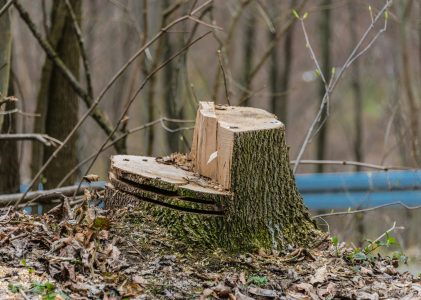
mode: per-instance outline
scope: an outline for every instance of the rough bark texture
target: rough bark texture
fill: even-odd
[[[68,82],[57,68],[52,66],[50,71],[46,71],[48,78],[42,78],[49,81],[44,83],[46,91],[40,91],[46,93],[47,97],[47,101],[44,113],[45,115],[45,133],[60,140],[64,140],[65,138],[77,122],[78,114],[78,97]],[[77,37],[73,30],[70,16],[64,11],[64,22],[61,33],[58,37],[56,51],[71,72],[78,78],[79,72],[79,64],[80,56]],[[73,166],[77,164],[77,159],[76,146],[77,136],[74,136],[46,170],[44,175],[46,179],[46,188],[54,188]],[[80,19],[81,15],[81,0],[74,0],[70,2],[75,12],[76,16]],[[54,1],[56,13],[53,12],[53,19],[62,13],[62,1]],[[43,161],[47,160],[54,150],[52,147],[44,148]],[[65,184],[72,185],[75,180],[75,175],[69,178]],[[61,26],[61,24],[56,25],[53,23],[52,33],[56,31],[55,26]],[[47,59],[46,64],[51,64]],[[47,69],[51,67],[46,66]]]
[[[200,242],[213,247],[221,247],[235,251],[255,250],[260,248],[282,250],[286,249],[288,245],[299,246],[308,246],[318,238],[320,234],[310,216],[296,187],[294,178],[289,166],[288,150],[286,144],[284,126],[271,115],[261,110],[248,108],[228,107],[215,114],[219,121],[214,130],[226,130],[232,132],[232,142],[228,140],[230,136],[224,136],[224,140],[217,141],[217,145],[222,145],[232,148],[227,152],[222,152],[218,146],[216,173],[227,171],[219,163],[226,165],[227,157],[219,158],[229,154],[229,177],[214,175],[214,180],[207,179],[191,171],[180,170],[182,166],[172,159],[172,164],[157,163],[154,158],[127,156],[113,156],[110,179],[110,185],[106,193],[106,205],[110,207],[121,206],[129,203],[138,203],[171,229],[174,234],[190,241]],[[197,132],[198,141],[195,145],[194,151],[200,151],[207,147]],[[251,124],[246,115],[250,115],[257,125]],[[239,124],[246,118],[244,125]],[[198,159],[196,155],[192,162]]]

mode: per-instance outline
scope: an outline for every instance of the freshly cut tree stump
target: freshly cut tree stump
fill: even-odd
[[[120,207],[131,203],[141,205],[179,237],[211,246],[222,247],[231,250],[253,250],[258,248],[284,250],[289,246],[309,246],[320,237],[320,232],[311,218],[296,187],[294,178],[289,165],[288,150],[285,140],[285,126],[273,115],[260,109],[246,107],[216,106],[210,102],[201,102],[197,114],[191,153],[188,157],[178,154],[163,158],[120,155],[112,157],[109,184],[106,191],[106,207]]]

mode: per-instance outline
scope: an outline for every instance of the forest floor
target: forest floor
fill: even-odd
[[[110,212],[84,205],[71,210],[66,201],[55,213],[34,216],[9,211],[0,216],[0,299],[236,299],[240,300],[261,299],[421,299],[421,281],[410,274],[396,272],[397,260],[387,257],[374,256],[369,259],[355,255],[353,260],[349,259],[350,250],[342,246],[335,247],[329,239],[316,249],[292,249],[284,254],[260,252],[234,255],[218,250],[207,249],[202,246],[188,245],[175,239],[150,216],[131,207]]]

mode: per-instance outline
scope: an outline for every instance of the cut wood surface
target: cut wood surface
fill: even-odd
[[[229,195],[228,191],[224,191],[204,178],[194,173],[169,164],[160,163],[153,157],[122,155],[112,156],[112,160],[108,190],[118,191],[120,192],[112,197],[126,197],[131,200],[136,199],[174,209],[192,213],[198,213],[214,215],[223,215],[222,203]]]
[[[263,110],[249,107],[240,107],[215,105],[211,102],[201,102],[197,114],[195,128],[193,136],[193,142],[192,149],[190,154],[196,171],[203,176],[206,176],[215,180],[225,188],[230,190],[231,186],[231,174],[232,152],[235,134],[253,131],[276,129],[284,126],[274,115]]]

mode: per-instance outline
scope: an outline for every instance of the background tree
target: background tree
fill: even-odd
[[[256,28],[257,24],[256,13],[254,9],[254,5],[248,7],[248,12],[246,21],[244,25],[243,36],[243,60],[242,79],[241,81],[242,85],[241,89],[243,90],[242,95],[240,98],[242,102],[241,105],[248,106],[251,101],[251,80],[252,82],[251,73],[252,69],[254,60],[254,51],[256,47],[257,30]]]
[[[320,17],[319,30],[320,39],[321,59],[321,69],[327,81],[329,81],[330,76],[331,72],[331,51],[330,47],[331,35],[331,0],[323,0],[322,5],[322,13]],[[327,107],[325,106],[323,111],[321,115],[321,119],[324,123],[323,127],[321,127],[318,134],[317,147],[317,154],[316,156],[319,161],[325,159],[328,133]],[[320,81],[319,90],[319,98],[322,99],[326,91],[325,83],[322,81]],[[317,167],[317,172],[324,172],[324,165],[320,163]]]
[[[45,133],[59,140],[64,139],[77,122],[79,106],[78,97],[68,82],[47,57],[42,72],[41,86],[38,96],[37,107],[37,111],[42,117],[36,120],[35,125],[35,130],[40,133]],[[71,17],[65,6],[65,1],[54,0],[51,14],[51,27],[48,33],[47,38],[58,54],[64,63],[74,75],[77,79],[79,76],[79,68],[80,54],[77,37],[74,30]],[[77,155],[76,148],[77,136],[74,136],[58,156],[45,171],[46,187],[55,187],[71,168],[77,164]],[[33,172],[37,171],[42,163],[48,159],[54,150],[50,147],[46,148],[42,145],[33,144],[33,151],[32,168]],[[72,0],[70,3],[79,22],[81,17],[81,0]],[[67,180],[65,184],[74,184],[75,178],[75,174]]]
[[[10,20],[9,11],[5,11],[0,17],[0,35],[1,39],[0,48],[0,101],[3,101],[3,97],[7,96],[9,85],[10,74],[11,62],[11,49],[12,45],[11,28]],[[0,8],[4,7],[8,1],[4,0],[0,0]],[[3,115],[0,115],[0,128],[3,121]],[[0,105],[0,111],[4,111],[4,105]]]
[[[12,45],[11,22],[8,10],[0,18],[0,102],[0,112],[6,110],[6,111],[16,109],[16,102],[2,102],[6,96],[14,96],[13,85],[11,78],[11,59]],[[17,143],[16,141],[0,141],[0,192],[7,193],[19,192],[19,168]],[[0,133],[16,133],[16,114],[8,114],[6,115],[0,115]],[[0,8],[6,4],[7,0],[0,0]]]
[[[278,31],[283,29],[280,26],[274,31],[269,30],[269,40],[276,45],[271,51],[271,56],[269,66],[269,83],[271,95],[271,104],[272,112],[285,124],[287,124],[288,112],[288,98],[290,85],[291,69],[293,58],[293,54],[292,50],[293,44],[294,24],[293,23],[287,31],[286,31],[282,46],[282,51],[281,55],[282,61],[282,68],[281,66],[281,62],[279,58],[279,43],[277,43],[277,35]],[[273,24],[279,23],[283,25],[283,22],[276,22],[276,17],[279,17],[281,8],[278,1],[272,1],[269,10],[272,16],[271,18]],[[288,7],[288,11],[295,7],[295,1],[291,1],[290,7]]]

